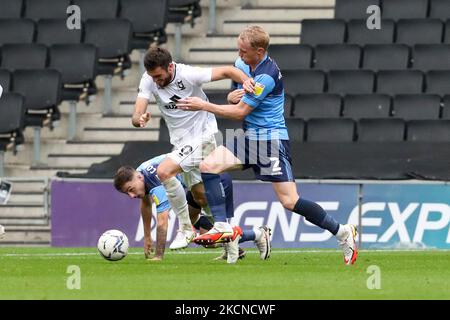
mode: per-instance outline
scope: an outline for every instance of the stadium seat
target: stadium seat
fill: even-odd
[[[363,56],[362,68],[371,70],[375,71],[382,70],[398,70],[407,69],[409,65],[410,58],[410,54],[408,46],[404,45],[398,45],[393,44],[389,45],[369,45],[365,46]]]
[[[67,19],[67,8],[71,5],[71,0],[25,0],[25,17],[37,21],[40,19],[52,19],[50,18],[59,19]]]
[[[284,101],[284,114],[285,118],[291,117],[293,115],[293,111],[294,105],[293,106],[294,100],[294,98],[287,94],[285,94]]]
[[[402,94],[414,94],[421,93],[423,90],[424,81],[422,72],[415,70],[404,70],[396,71],[388,70],[378,72],[377,79],[377,93],[393,95]]]
[[[400,118],[406,120],[428,120],[439,119],[440,113],[441,104],[441,100],[440,96],[436,95],[416,94],[418,95],[397,95],[393,100],[393,117]]]
[[[79,6],[81,11],[81,18],[84,22],[89,19],[109,19],[116,18],[118,14],[119,6],[119,0],[94,0],[96,1],[88,0],[73,0],[73,4]]]
[[[443,40],[443,36],[444,26],[441,20],[437,19],[402,19],[397,22],[397,30],[396,43],[405,44],[411,46],[418,44],[440,44]]]
[[[430,0],[430,10],[429,17],[431,18],[435,18],[440,19],[444,21],[448,19],[450,16],[450,2],[447,0]]]
[[[6,93],[10,91],[11,81],[11,75],[9,71],[9,70],[4,69],[0,69],[0,85],[1,85],[3,89],[3,93]]]
[[[388,20],[386,19],[381,21],[381,29],[371,29],[367,28],[367,20],[352,20],[347,23],[347,29],[348,34],[347,43],[352,44],[357,44],[362,46],[368,44],[391,44],[394,42],[394,38],[395,24],[393,20]]]
[[[373,72],[369,70],[337,70],[335,71],[330,71],[328,74],[328,93],[341,94],[339,95],[354,94],[369,94],[374,92],[375,84],[375,76]]]
[[[150,44],[161,44],[167,42],[167,36],[165,30],[168,19],[168,0],[155,0],[151,1],[143,0],[121,0],[121,8],[119,16],[121,18],[130,20],[133,25],[133,36],[131,42],[131,49],[149,49]]]
[[[32,43],[34,39],[35,26],[33,20],[23,19],[0,19],[0,47],[4,44],[27,43]]]
[[[450,120],[450,95],[446,95],[443,100],[443,106],[442,115],[442,119]]]
[[[316,45],[315,51],[314,68],[326,71],[331,70],[348,70],[359,69],[360,65],[361,55],[361,48],[357,45]]]
[[[126,70],[131,68],[131,60],[129,56],[131,49],[132,26],[130,21],[125,19],[91,19],[86,21],[85,26],[85,32],[84,43],[96,45],[98,49],[97,75],[105,75],[105,92],[104,99],[103,114],[112,114],[112,77],[119,74],[123,79]],[[114,37],[110,37],[113,33]]]
[[[382,19],[392,19],[396,20],[401,19],[415,19],[426,18],[428,13],[428,0],[382,0]]]
[[[33,165],[37,166],[41,164],[40,155],[40,139],[41,127],[48,126],[52,129],[54,122],[60,120],[60,113],[58,107],[60,100],[61,76],[59,72],[55,70],[48,69],[46,70],[16,70],[13,74],[13,83],[12,87],[13,91],[22,95],[25,97],[25,105],[26,111],[25,126],[33,127],[34,131],[34,140]]]
[[[417,120],[408,122],[407,127],[407,141],[426,142],[432,143],[439,142],[450,142],[450,120]]]
[[[405,124],[403,120],[399,119],[360,119],[357,127],[358,133],[358,142],[399,142],[404,141],[405,129]]]
[[[353,120],[349,119],[342,118],[340,119],[312,119],[307,122],[307,133],[306,140],[309,142],[352,142],[354,139],[354,129],[355,125]]]
[[[419,70],[426,72],[432,70],[450,70],[450,45],[444,45],[441,44],[437,45],[416,45],[413,50],[413,68]]]
[[[23,8],[23,1],[21,0],[0,0],[0,9],[1,7],[0,14],[0,19],[7,18],[20,18],[22,14]]]
[[[161,117],[160,120],[159,133],[159,137],[158,141],[161,141],[170,142],[170,135],[167,126],[163,117]]]
[[[15,93],[3,93],[3,94],[0,100],[0,114],[2,115],[0,118],[0,177],[4,177],[4,157],[3,153],[7,150],[11,150],[15,153],[17,153],[17,145],[22,144],[24,140],[23,134],[25,113],[24,100],[23,96]]]
[[[450,44],[450,18],[445,24],[444,39],[443,43],[446,44]]]
[[[1,68],[11,70],[22,69],[45,69],[47,64],[47,46],[40,44],[30,44],[12,44],[3,46],[1,52],[2,59]]]
[[[426,88],[425,92],[429,94],[437,94],[441,96],[445,95],[450,94],[450,70],[446,71],[443,70],[439,71],[429,71],[426,75]]]
[[[304,44],[314,45],[323,44],[340,44],[344,43],[345,37],[346,25],[344,20],[332,19],[306,19],[302,21],[301,28],[301,43]]]
[[[365,94],[361,95],[349,95],[345,96],[344,100],[343,111],[343,117],[350,118],[357,120],[364,118],[388,118],[390,115],[391,105],[391,101],[390,96],[386,95],[372,94]]]
[[[81,42],[82,36],[82,31],[75,29],[71,30],[66,27],[66,19],[40,19],[37,24],[37,34],[36,43],[40,43],[45,45],[50,46],[54,44],[77,44]]]
[[[290,95],[290,96],[294,97],[298,94],[308,94],[323,93],[325,88],[325,73],[319,70],[304,70],[300,71],[294,70],[290,70],[282,72],[283,78],[283,82],[285,93]]]
[[[368,17],[367,8],[372,5],[376,5],[379,6],[380,4],[379,0],[336,0],[335,13],[335,18],[348,20],[353,19],[365,19]]]
[[[310,69],[312,64],[313,50],[309,45],[289,44],[277,44],[269,46],[269,53],[270,57],[274,59],[281,71],[288,70],[295,70]]]
[[[229,104],[227,99],[228,93],[232,90],[216,90],[212,91],[205,91],[206,96],[207,96],[209,101],[215,104],[223,105],[227,105]]]
[[[292,142],[303,142],[305,138],[305,123],[302,119],[290,118],[291,119],[286,119],[286,125],[288,129],[289,139]]]
[[[76,133],[76,102],[83,101],[89,105],[89,97],[97,93],[97,90],[95,82],[96,72],[97,50],[95,46],[87,44],[60,44],[50,47],[50,61],[49,68],[57,70],[61,73],[61,79],[63,86],[61,92],[61,101],[69,101],[70,108],[68,134],[68,140],[74,140]]]
[[[295,97],[294,110],[293,115],[295,118],[299,118],[307,120],[314,118],[339,118],[341,113],[341,96],[334,94],[313,94],[311,95],[299,95]]]

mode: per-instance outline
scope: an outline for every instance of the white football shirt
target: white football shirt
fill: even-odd
[[[201,86],[205,83],[211,82],[212,72],[212,68],[206,68],[194,67],[174,62],[175,66],[174,77],[170,83],[165,88],[160,88],[146,72],[142,76],[140,83],[138,97],[150,100],[152,94],[166,122],[169,131],[171,143],[175,146],[178,146],[192,140],[198,140],[209,137],[218,132],[216,119],[214,114],[204,111],[185,111],[176,108],[176,101],[191,96],[195,96],[207,101],[208,99]]]

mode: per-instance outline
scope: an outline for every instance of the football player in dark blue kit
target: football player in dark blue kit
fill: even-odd
[[[162,155],[151,159],[141,164],[136,170],[132,167],[126,166],[119,168],[114,178],[114,185],[116,189],[132,198],[137,198],[141,200],[141,212],[144,228],[144,252],[147,258],[149,256],[152,245],[151,235],[152,203],[155,203],[157,214],[157,237],[155,255],[152,260],[161,260],[164,254],[167,235],[168,220],[170,207],[166,192],[157,175],[157,168],[167,155]],[[249,241],[254,241],[256,246],[259,250],[261,259],[265,260],[269,258],[271,249],[270,242],[270,235],[266,227],[261,227],[254,230],[247,230],[243,231],[238,227],[234,227],[234,231],[242,235],[239,238],[240,242]],[[209,219],[205,215],[200,215],[201,209],[192,196],[189,191],[187,196],[191,221],[194,227],[202,232],[210,230],[213,226]],[[230,220],[234,215],[233,194],[231,177],[227,174],[222,174],[222,180],[226,196],[227,216]],[[235,254],[239,258],[244,257],[245,253],[242,249],[239,249],[239,254]],[[227,259],[228,252],[224,251],[218,259]],[[176,176],[183,183],[181,175]]]

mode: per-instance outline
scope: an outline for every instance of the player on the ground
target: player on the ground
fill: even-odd
[[[230,170],[253,168],[256,177],[260,180],[272,182],[273,189],[284,208],[304,216],[309,221],[335,235],[344,253],[344,263],[353,265],[357,256],[357,250],[355,238],[357,231],[355,225],[341,225],[330,215],[325,212],[317,203],[299,197],[291,168],[291,161],[289,139],[284,117],[284,93],[282,75],[275,61],[268,56],[269,36],[260,26],[252,26],[245,29],[239,36],[238,41],[239,56],[234,65],[244,71],[249,77],[253,78],[254,89],[253,93],[244,95],[236,105],[217,105],[192,97],[179,101],[176,105],[183,110],[207,111],[219,116],[243,121],[244,134],[238,137],[234,136],[226,142],[226,146],[220,146],[209,155],[200,165],[207,198],[215,221],[224,221],[225,217],[224,199],[221,190],[220,173]],[[227,231],[219,224],[209,231],[193,240],[198,243],[212,243],[222,233]]]
[[[152,242],[150,234],[151,228],[152,206],[152,202],[155,202],[157,213],[157,238],[156,251],[154,260],[161,260],[164,254],[167,235],[168,219],[168,214],[170,207],[165,191],[161,184],[157,175],[157,168],[167,155],[162,155],[153,158],[141,164],[136,170],[132,167],[126,166],[119,168],[114,178],[114,184],[116,189],[121,192],[126,194],[132,198],[137,198],[141,199],[141,215],[143,220],[144,230],[144,252],[147,258],[152,246]],[[249,241],[254,241],[260,252],[261,259],[265,260],[269,258],[271,249],[270,240],[270,229],[264,226],[253,230],[248,230],[242,231],[238,226],[233,229],[242,236],[239,238],[240,242]],[[199,205],[188,192],[191,218],[192,223],[196,229],[207,231],[211,229],[213,226],[208,218],[200,214],[201,209]],[[231,218],[234,214],[232,182],[231,177],[227,174],[222,174],[222,180],[226,195],[227,215]],[[227,251],[218,258],[227,260],[228,263],[236,263],[232,259],[242,258],[246,253],[242,250],[230,256]],[[177,178],[183,184],[182,176],[177,174]]]
[[[207,202],[204,191],[199,168],[200,161],[216,147],[216,143],[214,135],[217,131],[217,123],[213,114],[203,111],[188,113],[177,109],[176,101],[191,96],[204,100],[208,100],[201,87],[205,83],[228,78],[238,83],[242,83],[249,78],[246,74],[237,68],[229,66],[210,68],[198,68],[173,62],[170,54],[165,48],[150,48],[144,57],[144,64],[146,71],[142,77],[132,119],[133,126],[144,127],[150,119],[150,115],[147,111],[150,98],[154,97],[169,130],[171,144],[174,145],[174,149],[158,167],[157,173],[161,182],[165,189],[171,206],[178,217],[180,224],[180,229],[172,246],[182,248],[187,246],[194,236],[189,218],[186,198],[184,190],[176,175],[182,172],[187,188],[192,191],[195,201],[205,208]]]

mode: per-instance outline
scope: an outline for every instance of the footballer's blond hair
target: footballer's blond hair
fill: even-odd
[[[270,40],[269,34],[268,34],[262,27],[254,25],[256,26],[250,26],[246,27],[240,34],[238,38],[249,43],[251,47],[255,49],[262,48],[266,50],[267,51],[269,46]]]

